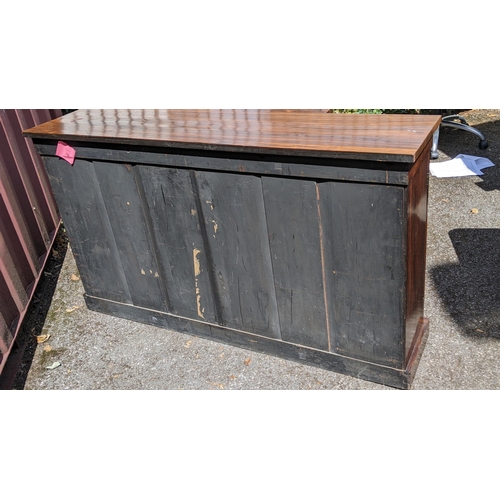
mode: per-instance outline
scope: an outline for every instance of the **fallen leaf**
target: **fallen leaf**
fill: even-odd
[[[75,282],[80,280],[80,277],[75,274],[72,274],[70,278],[71,281],[75,281]]]
[[[190,340],[186,342],[185,347],[188,348],[189,348],[192,342],[192,340]]]
[[[62,365],[61,364],[60,362],[55,362],[51,365],[46,367],[46,369],[52,370]]]
[[[68,313],[70,313],[80,308],[78,307],[80,306],[73,306],[75,307],[67,308],[66,311]]]
[[[37,338],[37,342],[38,344],[46,342],[50,337],[52,335],[48,334],[41,334],[43,335],[39,335],[35,338]]]
[[[43,351],[48,352],[52,351],[52,347],[50,345],[46,345],[43,349]]]
[[[251,362],[251,358],[246,358],[248,359],[244,360],[244,363],[247,367]]]
[[[471,213],[476,214],[480,211],[476,208],[472,208],[471,211]]]

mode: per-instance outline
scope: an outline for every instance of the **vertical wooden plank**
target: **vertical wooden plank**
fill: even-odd
[[[216,285],[221,304],[222,325],[274,338],[280,338],[279,320],[272,274],[271,257],[269,247],[261,181],[259,177],[255,176],[221,173],[196,172],[196,181],[207,233],[207,244],[210,248]]]
[[[95,296],[127,303],[131,303],[131,297],[109,219],[101,190],[95,174],[93,163],[77,159],[73,166],[60,158],[52,157],[43,157],[49,176],[50,180],[70,242],[86,293]]]
[[[190,176],[189,171],[159,167],[141,166],[138,167],[151,222],[153,237],[156,241],[158,257],[162,267],[172,313],[185,317],[217,324],[217,311],[214,294],[210,281],[206,249],[203,240],[199,214]]]
[[[408,245],[407,266],[407,300],[406,323],[406,352],[407,358],[411,353],[412,342],[417,341],[416,334],[420,320],[423,316],[424,308],[425,275],[426,259],[427,221],[428,189],[428,172],[430,160],[430,151],[433,141],[429,142],[409,173],[408,198],[408,213],[407,236]]]
[[[330,321],[333,352],[352,357],[399,368],[403,367],[404,355],[405,244],[406,216],[404,210],[404,188],[389,186],[332,182],[319,184],[320,211],[323,224],[323,234],[327,291],[327,302],[330,308]]]
[[[282,339],[293,343],[325,350],[329,349],[326,312],[325,307],[319,220],[316,187],[316,183],[312,181],[277,178],[262,178],[274,278],[281,329]]]
[[[162,311],[168,311],[167,295],[163,287],[161,270],[157,262],[155,249],[149,238],[148,221],[145,216],[143,202],[140,196],[133,169],[130,165],[95,161],[94,166],[96,178],[100,188],[123,270],[133,304],[140,306]]]

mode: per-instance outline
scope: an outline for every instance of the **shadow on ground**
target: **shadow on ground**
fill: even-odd
[[[496,167],[491,168],[487,168],[483,170],[483,176],[480,177],[480,181],[476,185],[487,192],[491,191],[500,190],[500,165],[497,163]],[[477,156],[482,156],[481,154]]]
[[[15,343],[0,377],[0,390],[23,389],[37,348],[37,336],[42,335],[45,322],[57,284],[62,265],[68,248],[68,241],[62,224],[57,236],[39,282],[28,309],[22,326],[18,333]]]
[[[448,232],[460,263],[440,265],[430,269],[430,275],[438,293],[451,317],[465,335],[473,337],[491,337],[500,339],[500,283],[500,229],[455,229]]]

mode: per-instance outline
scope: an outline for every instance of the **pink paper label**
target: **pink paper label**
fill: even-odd
[[[59,141],[57,145],[56,151],[56,155],[65,160],[72,165],[74,164],[75,157],[76,151],[75,149],[65,143],[66,142]]]

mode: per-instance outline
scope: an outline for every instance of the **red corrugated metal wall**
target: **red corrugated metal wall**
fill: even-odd
[[[49,252],[56,235],[60,219],[47,176],[41,160],[35,151],[31,139],[22,137],[22,131],[26,129],[61,116],[61,110],[9,110],[0,110],[0,375],[4,366],[25,314]]]

